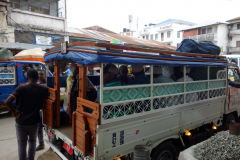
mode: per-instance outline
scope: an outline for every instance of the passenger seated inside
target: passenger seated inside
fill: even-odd
[[[190,93],[186,95],[186,103],[194,102],[198,100],[198,94],[196,93]],[[184,82],[183,71],[183,67],[177,67],[179,68],[175,70],[175,71],[179,70],[180,71],[175,73],[176,78],[179,78],[175,81],[178,82]],[[186,67],[186,82],[190,82],[194,80],[192,78],[188,76],[191,70],[191,69],[190,67]]]
[[[177,72],[177,76],[176,74],[177,79],[176,82],[184,82],[183,71],[183,67],[180,67],[179,70],[179,72]],[[190,67],[186,67],[186,82],[189,82],[194,80],[192,78],[188,76],[191,70],[191,68]]]
[[[153,83],[168,83],[175,82],[173,80],[167,77],[162,74],[162,67],[158,66],[153,66]]]
[[[24,67],[23,75],[27,80],[27,71],[30,69],[32,69],[27,65]]]
[[[117,86],[121,86],[122,84],[117,77],[118,72],[118,68],[113,64],[108,64],[104,66],[103,71],[103,81],[104,87]],[[101,100],[99,99],[100,93],[100,87],[98,87],[97,90],[97,97],[96,102],[98,102]]]
[[[122,65],[121,67],[120,65],[118,78],[121,82],[123,86],[123,84],[128,84],[129,79],[128,74],[128,69],[126,65]]]
[[[145,76],[145,74],[144,70],[143,65],[132,65],[131,67],[131,71],[134,76],[134,79],[129,81],[128,84],[150,84],[150,79]]]
[[[71,75],[67,78],[67,96],[64,103],[65,104],[64,109],[70,115],[76,110],[77,106],[77,99],[79,91],[79,77],[78,72],[79,74],[79,68],[72,65],[70,68],[71,71],[73,71]],[[94,86],[88,78],[87,77],[86,86],[86,91],[88,91],[95,90]],[[95,100],[97,95],[95,93],[95,97],[91,99],[93,99]],[[71,106],[71,108],[69,108],[69,103]],[[70,96],[70,101],[69,99]]]

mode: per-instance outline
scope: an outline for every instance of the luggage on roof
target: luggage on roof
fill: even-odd
[[[177,48],[176,51],[179,52],[197,53],[205,54],[218,55],[219,55],[221,51],[220,47],[219,47],[210,41],[198,42],[200,43],[198,43],[191,39],[187,39],[183,40]]]

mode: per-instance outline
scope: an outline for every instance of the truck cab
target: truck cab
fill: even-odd
[[[28,66],[31,68],[33,68],[39,70],[47,70],[46,66],[41,62],[33,61],[19,61],[14,60],[10,61],[0,61],[0,114],[9,112],[5,104],[5,101],[8,97],[13,91],[16,87],[27,82],[27,80],[24,76],[25,71],[25,67]],[[47,75],[52,76],[52,74],[49,70]]]

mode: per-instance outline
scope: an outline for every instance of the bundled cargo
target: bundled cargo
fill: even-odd
[[[13,59],[11,52],[11,51],[5,48],[4,48],[0,50],[0,59]]]
[[[193,40],[189,39],[184,39],[186,40],[183,40],[177,48],[176,51],[179,52],[196,53],[206,54],[215,55],[219,55],[221,51],[220,47],[214,44],[213,42],[209,41],[200,42],[198,43]]]

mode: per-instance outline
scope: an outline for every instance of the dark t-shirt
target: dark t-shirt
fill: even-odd
[[[17,108],[16,109],[21,112],[23,112],[20,116],[20,117],[16,119],[16,123],[20,125],[35,125],[39,123],[39,118],[40,118],[39,114],[39,110],[40,110],[43,104],[45,99],[47,99],[48,95],[48,91],[47,87],[39,84],[35,84],[29,83],[21,86],[19,86],[13,91],[12,95],[15,99],[16,100]]]

